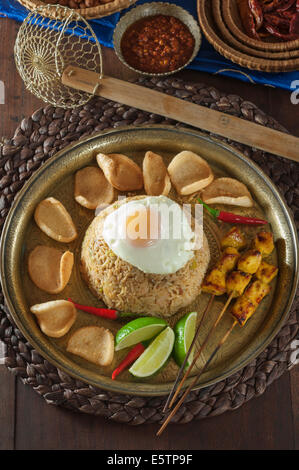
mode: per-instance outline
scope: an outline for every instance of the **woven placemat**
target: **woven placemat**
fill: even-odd
[[[156,115],[140,111],[120,104],[99,98],[91,100],[86,106],[73,110],[65,110],[48,106],[33,113],[31,117],[24,118],[16,130],[13,139],[4,140],[0,152],[0,231],[15,196],[25,182],[47,159],[72,142],[108,128],[126,125],[155,124],[179,124]],[[71,410],[104,416],[110,420],[134,425],[162,422],[162,408],[166,397],[147,398],[110,393],[88,385],[72,378],[52,365],[34,350],[15,325],[5,305],[2,293],[0,291],[0,339],[7,345],[5,362],[10,371],[19,376],[25,384],[32,386],[49,404],[60,405]],[[298,337],[299,325],[299,297],[298,293],[288,320],[279,333],[263,353],[239,372],[215,385],[190,393],[184,404],[174,418],[173,422],[186,423],[194,419],[214,416],[239,407],[249,400],[262,394],[270,384],[293,365],[291,360],[293,340]],[[200,83],[187,83],[174,78],[160,80],[143,78],[138,81],[143,85],[220,111],[235,115],[262,125],[286,132],[276,121],[257,108],[253,103],[246,101],[235,95],[226,95],[213,88]],[[299,165],[281,158],[238,144],[227,141],[256,162],[270,177],[278,187],[295,215],[297,227],[299,230],[299,192],[298,187]]]

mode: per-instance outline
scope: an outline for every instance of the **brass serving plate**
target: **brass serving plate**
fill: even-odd
[[[295,292],[298,279],[298,242],[292,217],[282,198],[268,177],[251,161],[232,147],[197,131],[173,127],[152,126],[124,128],[103,133],[78,142],[56,154],[35,173],[21,190],[8,215],[1,238],[1,275],[3,290],[9,309],[17,325],[33,347],[44,357],[59,368],[72,376],[104,389],[121,393],[152,396],[168,394],[177,370],[172,360],[157,377],[142,382],[132,378],[128,372],[115,381],[110,380],[111,371],[121,358],[120,352],[110,368],[101,368],[64,351],[68,336],[58,339],[51,339],[42,334],[29,309],[30,305],[52,299],[72,297],[80,303],[100,305],[81,279],[78,266],[82,237],[94,214],[78,205],[73,198],[73,176],[75,171],[87,165],[95,163],[95,154],[98,149],[105,153],[122,153],[132,156],[135,161],[141,163],[145,151],[150,149],[163,155],[167,164],[174,154],[184,149],[200,153],[211,165],[216,175],[229,175],[243,181],[249,188],[256,203],[250,213],[264,216],[270,222],[277,248],[272,260],[279,265],[279,275],[273,286],[271,295],[264,299],[256,314],[243,329],[235,328],[230,338],[201,379],[197,387],[203,387],[224,379],[249,363],[265,348],[277,333],[288,316]],[[28,251],[39,243],[70,249],[74,252],[76,261],[71,281],[60,296],[52,296],[37,289],[29,279],[26,266]],[[33,212],[38,202],[49,195],[59,198],[71,213],[80,234],[77,240],[69,244],[60,244],[49,238],[38,229],[33,220]],[[70,332],[85,324],[102,324],[115,332],[121,324],[79,312],[78,319]],[[228,229],[227,223],[214,227],[206,218],[205,227],[213,254],[217,251],[217,233]],[[233,320],[228,313],[219,326],[207,351],[206,356]],[[205,334],[226,299],[224,295],[216,301],[203,330]],[[209,298],[203,293],[186,311],[196,308],[201,314]],[[246,227],[249,236],[253,236],[255,229]],[[171,323],[177,319],[177,314]]]

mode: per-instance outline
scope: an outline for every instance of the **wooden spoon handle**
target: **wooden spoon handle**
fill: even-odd
[[[135,108],[167,117],[184,123],[225,137],[261,150],[299,162],[299,138],[282,132],[278,131],[217,111],[138,85],[111,77],[103,77],[100,81],[97,72],[88,71],[77,67],[69,66],[65,70],[62,76],[62,81],[64,85],[109,99]]]

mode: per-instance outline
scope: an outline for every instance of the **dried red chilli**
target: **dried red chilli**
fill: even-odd
[[[253,13],[252,12],[249,6],[248,0],[237,0],[237,2],[241,19],[243,25],[245,29],[245,30],[250,37],[257,39],[259,39],[259,36],[257,31]]]
[[[293,6],[296,2],[296,0],[290,0],[286,2],[285,5],[280,5],[277,9],[276,11],[279,13],[287,10]]]
[[[297,11],[296,14],[294,14],[290,21],[290,30],[289,28],[290,34],[297,34],[297,33],[299,30],[299,11]]]
[[[262,7],[264,12],[269,12],[274,10],[279,4],[279,1],[281,0],[274,0],[270,2],[262,2]]]
[[[137,358],[141,356],[141,355],[145,350],[145,346],[143,343],[139,343],[133,347],[129,352],[127,355],[113,372],[112,375],[112,380],[114,380],[117,376],[131,365]]]
[[[289,11],[282,11],[279,13],[280,17],[285,18],[289,18],[287,19],[291,20],[294,14],[293,12]]]
[[[258,0],[248,0],[248,4],[255,21],[256,30],[258,31],[261,27],[263,23],[263,11],[261,6]]]
[[[299,0],[274,0],[270,1],[260,0],[237,0],[241,19],[245,30],[250,37],[261,40],[269,35],[283,41],[291,41],[299,38]]]
[[[278,29],[279,28],[272,25],[273,24],[266,23],[265,26],[266,29],[271,35],[276,36],[276,37],[285,41],[290,41],[296,39],[293,35],[287,33],[283,33]]]
[[[279,16],[272,14],[265,14],[264,16],[265,22],[277,27],[284,28],[289,28],[290,24],[289,20],[287,18],[283,18]]]
[[[221,221],[228,223],[240,224],[253,225],[263,225],[268,223],[268,222],[262,219],[254,218],[250,217],[246,217],[236,214],[229,212],[221,211],[217,209],[212,208],[206,204],[199,198],[197,199],[213,217]]]

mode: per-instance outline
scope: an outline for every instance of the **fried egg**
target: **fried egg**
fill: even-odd
[[[136,267],[145,273],[162,274],[168,274],[175,273],[194,257],[193,245],[194,235],[187,217],[179,204],[164,196],[149,196],[122,204],[106,217],[103,228],[102,236],[109,247],[118,257]]]

